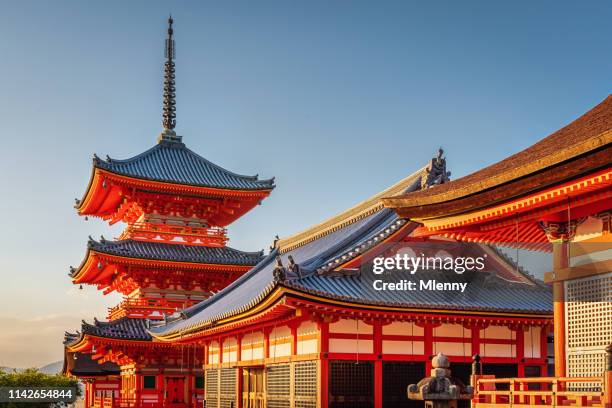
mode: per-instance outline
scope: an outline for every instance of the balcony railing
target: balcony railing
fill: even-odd
[[[127,298],[117,305],[108,309],[108,320],[114,320],[125,316],[140,317],[149,317],[152,313],[157,312],[172,313],[178,309],[190,306],[194,301],[178,299],[176,300],[161,299],[141,298]]]
[[[481,378],[489,376],[475,376],[476,385],[473,403],[473,408],[493,408],[512,407],[516,408],[551,407],[606,407],[606,393],[612,392],[612,390],[606,390],[606,385],[603,377],[582,377],[558,378],[554,377],[526,378]],[[588,388],[592,391],[584,391]]]
[[[180,403],[161,401],[163,402],[152,401],[148,401],[145,399],[138,400],[133,398],[123,398],[101,397],[95,397],[92,408],[156,408],[171,407],[175,408],[181,406],[190,406],[186,403]],[[203,405],[203,399],[199,398],[192,402],[191,406],[201,406]]]

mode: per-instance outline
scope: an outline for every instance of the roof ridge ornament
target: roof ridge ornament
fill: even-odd
[[[446,170],[446,160],[444,156],[444,151],[441,146],[438,150],[438,153],[436,157],[432,158],[430,163],[427,167],[421,179],[421,189],[426,189],[432,187],[436,185],[445,183],[450,181],[451,172]]]
[[[165,42],[165,54],[166,60],[164,66],[163,110],[163,121],[162,119],[163,130],[158,139],[158,142],[164,141],[181,142],[182,137],[177,135],[174,129],[176,125],[176,98],[175,65],[174,61],[175,55],[175,45],[173,35],[173,19],[170,14],[168,22],[167,38]]]

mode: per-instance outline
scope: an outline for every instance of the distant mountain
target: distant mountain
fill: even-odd
[[[46,365],[39,368],[39,371],[43,373],[52,375],[59,374],[61,371],[63,367],[63,361],[57,361]]]
[[[45,374],[54,375],[60,373],[63,367],[63,361],[57,361],[38,368],[38,371]],[[18,368],[6,367],[0,366],[0,372],[12,373],[13,371],[22,372],[26,369],[22,368]]]
[[[7,373],[11,373],[15,371],[20,372],[25,370],[21,368],[17,368],[7,367],[0,366],[0,371],[3,372]]]

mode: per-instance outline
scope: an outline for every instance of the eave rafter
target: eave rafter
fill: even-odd
[[[192,288],[199,286],[205,291],[217,290],[231,282],[252,267],[247,265],[206,264],[200,263],[148,260],[111,255],[89,249],[83,264],[72,273],[73,283],[78,284],[84,283],[97,285],[98,288],[107,292],[117,290],[122,293],[127,294],[139,287],[145,286],[146,281],[156,283],[161,287],[177,284]]]
[[[144,341],[116,339],[107,338],[88,335],[84,335],[77,344],[68,347],[68,351],[91,354],[91,358],[101,364],[108,362],[112,362],[121,365],[125,365],[139,363],[151,358],[179,358],[181,354],[181,346],[168,343],[154,343],[150,341]]]
[[[511,201],[480,210],[452,216],[424,218],[414,218],[425,225],[415,231],[414,236],[425,236],[438,235],[453,239],[482,243],[501,243],[539,250],[550,250],[550,245],[545,233],[539,225],[540,221],[549,221],[566,222],[568,218],[575,219],[604,210],[612,198],[612,168],[609,167],[599,171]]]
[[[155,211],[171,211],[174,205],[174,211],[184,211],[189,216],[196,215],[203,219],[207,219],[219,226],[225,226],[241,216],[270,194],[271,189],[261,190],[239,190],[212,188],[162,182],[141,179],[115,174],[94,166],[91,179],[83,199],[77,202],[76,208],[79,214],[99,217],[113,223],[120,221],[133,222],[143,213],[153,210],[152,205],[157,206],[162,202],[166,207],[155,208]]]

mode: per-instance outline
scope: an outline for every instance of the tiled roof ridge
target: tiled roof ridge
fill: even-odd
[[[377,212],[384,208],[381,198],[395,195],[403,192],[416,182],[420,182],[423,174],[427,172],[428,166],[425,166],[382,191],[370,197],[342,212],[320,223],[306,229],[298,233],[285,238],[280,239],[276,242],[276,246],[282,254],[309,243],[322,237],[356,222]]]
[[[365,253],[374,246],[400,230],[403,225],[408,221],[404,219],[398,219],[379,233],[366,241],[352,247],[335,257],[331,259],[324,265],[317,269],[317,273],[322,274],[332,271],[337,267]]]

